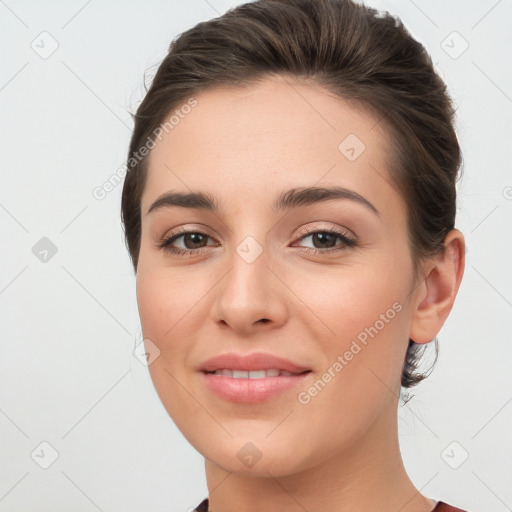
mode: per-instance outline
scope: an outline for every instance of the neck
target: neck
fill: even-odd
[[[363,509],[369,512],[432,512],[436,502],[428,499],[418,491],[407,475],[402,460],[399,447],[396,408],[378,421],[358,442],[347,449],[333,453],[331,458],[295,474],[275,477],[268,471],[265,475],[251,476],[229,472],[209,460],[205,461],[206,478],[209,491],[209,509],[216,512],[254,512],[264,510],[268,512],[303,512],[307,510],[321,510],[325,512],[359,512]]]

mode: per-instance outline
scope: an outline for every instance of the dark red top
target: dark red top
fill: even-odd
[[[435,508],[431,512],[468,512],[461,509],[454,507],[443,502],[439,501]],[[208,498],[205,498],[195,510],[194,512],[208,512]]]
[[[452,506],[440,501],[437,505],[433,510],[432,512],[468,512],[461,509]]]

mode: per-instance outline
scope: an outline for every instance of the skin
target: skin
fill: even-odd
[[[386,130],[377,116],[314,85],[274,76],[247,88],[218,87],[194,96],[199,104],[159,141],[150,154],[148,179],[142,198],[142,228],[137,280],[137,298],[144,337],[156,345],[161,353],[148,368],[162,403],[188,441],[204,456],[211,509],[217,512],[265,511],[426,512],[433,509],[436,502],[420,494],[405,472],[398,444],[397,412],[402,367],[409,337],[419,343],[429,343],[440,330],[452,307],[464,270],[464,237],[455,229],[446,236],[444,253],[422,264],[416,280],[408,238],[406,207],[385,166],[391,147]],[[303,386],[259,404],[235,404],[219,398],[204,386],[197,367],[206,360],[223,352],[269,352],[311,368]],[[270,205],[279,192],[295,187],[334,185],[353,190],[372,203],[379,213],[353,200],[339,199],[277,212]],[[296,394],[309,388],[351,345],[354,339],[398,302],[402,308],[307,405],[299,402]],[[215,197],[222,208],[217,213],[174,206],[146,212],[162,193],[170,191],[202,191]],[[198,245],[179,237],[173,246],[197,252],[185,257],[167,253],[157,245],[180,227],[209,234]],[[355,134],[367,148],[352,162],[337,147],[350,134]],[[335,236],[331,246],[310,235],[332,228],[358,240],[357,246],[346,246]],[[261,246],[262,253],[250,264],[235,249],[249,235]],[[250,468],[236,455],[250,441],[262,457]],[[306,248],[316,248],[323,252],[312,254]],[[328,253],[333,246],[341,251]]]

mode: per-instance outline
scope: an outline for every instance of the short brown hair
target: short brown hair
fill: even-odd
[[[141,199],[147,176],[147,158],[133,158],[164,120],[171,110],[192,96],[215,86],[247,86],[272,75],[287,75],[323,86],[344,99],[354,101],[377,112],[392,134],[393,148],[389,155],[389,172],[407,206],[410,247],[415,269],[420,260],[441,251],[446,234],[454,227],[456,208],[456,180],[462,157],[454,127],[454,109],[444,83],[435,71],[430,57],[423,46],[412,37],[398,18],[349,0],[257,0],[228,10],[224,15],[198,24],[174,39],[133,119],[134,127],[129,149],[127,171],[123,189],[121,211],[127,246],[136,273],[141,240]],[[421,353],[425,347],[410,339],[401,379],[402,387],[409,388],[427,376],[417,371]]]

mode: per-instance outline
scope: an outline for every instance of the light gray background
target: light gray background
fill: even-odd
[[[119,223],[121,184],[99,201],[92,192],[123,167],[132,125],[128,111],[134,112],[143,96],[143,75],[153,73],[174,36],[200,21],[219,15],[232,5],[231,0],[146,1],[99,0],[58,2],[0,0],[0,35],[2,50],[0,89],[2,144],[0,203],[0,318],[1,324],[0,391],[0,511],[184,511],[198,504],[207,493],[202,458],[189,446],[166,413],[155,392],[146,369],[131,353],[140,337],[134,277]],[[450,1],[440,0],[371,1],[366,3],[398,14],[415,37],[425,44],[457,103],[459,133],[464,155],[464,177],[460,183],[457,225],[466,235],[468,246],[466,273],[453,311],[440,336],[441,354],[435,371],[415,392],[415,397],[400,410],[400,435],[405,464],[415,484],[426,495],[478,512],[512,510],[511,468],[512,376],[512,305],[511,240],[512,188],[511,159],[512,79],[510,59],[512,7],[511,0]],[[32,252],[35,245],[45,236],[58,248],[44,263]],[[52,463],[53,449],[59,456],[46,470],[40,467]]]

